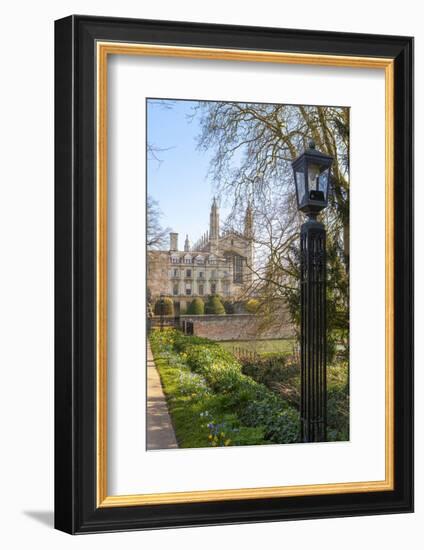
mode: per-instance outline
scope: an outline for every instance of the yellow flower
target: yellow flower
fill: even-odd
[[[208,437],[209,440],[212,440],[212,436],[211,433]]]
[[[227,439],[224,444],[226,446],[228,446],[231,442],[231,440],[229,439]]]

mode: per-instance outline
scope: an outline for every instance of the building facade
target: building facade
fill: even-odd
[[[179,234],[170,232],[169,250],[148,250],[147,283],[149,299],[153,304],[163,294],[173,298],[175,312],[184,313],[195,296],[205,298],[209,295],[218,294],[225,300],[235,301],[241,298],[252,281],[253,255],[253,215],[249,205],[246,210],[243,233],[230,230],[225,232],[220,232],[220,222],[219,207],[214,197],[211,208],[209,224],[209,229],[192,247],[187,234],[184,244],[184,249],[180,251],[178,246]]]

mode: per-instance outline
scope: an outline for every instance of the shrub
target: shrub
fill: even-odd
[[[300,366],[292,357],[283,354],[275,353],[258,356],[253,359],[247,358],[241,360],[243,373],[251,377],[258,382],[263,384],[298,409],[300,402]]]
[[[203,300],[200,298],[196,297],[189,305],[187,310],[187,314],[194,315],[203,315],[204,313],[205,308]]]
[[[241,365],[230,352],[226,351],[218,345],[205,339],[198,339],[196,343],[193,339],[189,337],[190,343],[184,347],[185,360],[192,371],[202,375],[211,389],[226,398],[226,406],[237,414],[245,426],[255,428],[261,428],[267,440],[277,443],[293,443],[299,440],[299,413],[285,401],[270,391],[262,384],[257,382],[249,376],[243,374]]]
[[[287,378],[287,358],[282,354],[277,354],[270,356],[257,356],[252,359],[247,357],[241,359],[242,369],[243,373],[251,377],[258,382],[262,383],[269,387],[276,383],[286,382]]]
[[[263,427],[265,438],[275,443],[295,443],[300,441],[299,424],[300,420],[298,411],[292,407],[290,407],[282,400],[271,394],[259,401],[250,401],[240,415],[240,419],[245,425],[256,427],[260,426]]]
[[[167,297],[162,297],[164,298],[161,298],[155,302],[155,307],[154,309],[155,315],[174,315],[174,308],[173,301],[171,298]],[[162,301],[163,303],[163,312],[162,309]]]
[[[225,309],[220,297],[217,295],[210,295],[208,301],[205,306],[205,313],[208,314],[214,314],[218,315],[225,314]]]
[[[259,308],[259,301],[255,299],[250,299],[246,302],[245,307],[246,311],[249,313],[253,314],[257,312]]]
[[[210,437],[207,442],[213,446],[228,445],[248,445],[268,443],[293,443],[299,441],[299,413],[286,400],[275,394],[262,384],[242,372],[242,367],[233,354],[223,348],[218,344],[207,339],[194,336],[185,336],[173,329],[167,332],[151,335],[152,346],[156,357],[160,346],[167,358],[168,363],[172,363],[171,356],[178,354],[175,366],[181,370],[178,381],[179,393],[201,402],[205,395],[209,396],[209,410],[219,411],[218,422],[211,418],[207,423]],[[181,369],[178,362],[183,362],[192,374]]]

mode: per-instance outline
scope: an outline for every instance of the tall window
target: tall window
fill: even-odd
[[[186,285],[186,294],[187,296],[191,295],[192,291],[190,282],[189,284],[188,282]]]
[[[211,294],[216,294],[216,283],[211,283]]]
[[[242,283],[243,281],[243,259],[241,256],[235,255],[233,261],[233,282],[236,283]]]
[[[192,275],[192,271],[191,269],[187,269],[186,272],[186,277],[191,277]]]
[[[174,284],[173,287],[173,294],[174,296],[178,295],[179,291],[179,287],[178,284]]]
[[[202,284],[198,286],[198,292],[200,296],[203,296],[204,294],[204,285]]]
[[[202,279],[204,278],[204,273],[203,272],[199,272],[199,278]]]
[[[174,277],[178,277],[179,275],[178,269],[174,269],[173,271],[173,275]]]

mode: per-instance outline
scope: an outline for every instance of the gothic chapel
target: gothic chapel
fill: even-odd
[[[185,312],[188,305],[194,297],[206,297],[211,294],[220,294],[224,300],[237,300],[252,280],[253,254],[253,216],[251,206],[247,207],[245,215],[244,232],[240,233],[235,231],[220,232],[219,205],[214,197],[211,207],[209,229],[192,247],[187,234],[184,244],[184,250],[179,250],[178,242],[179,238],[178,233],[170,233],[169,250],[148,250],[147,285],[150,301],[154,302],[163,294],[173,298],[176,312]]]

